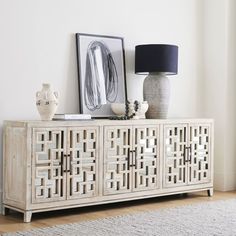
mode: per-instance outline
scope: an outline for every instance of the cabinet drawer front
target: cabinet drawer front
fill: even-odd
[[[164,187],[173,187],[182,186],[187,184],[187,167],[185,163],[185,148],[187,147],[188,143],[188,139],[187,135],[188,125],[186,124],[174,124],[172,125],[164,125],[164,167],[163,176],[164,184],[163,182]]]
[[[189,171],[188,182],[190,184],[195,184],[211,182],[211,167],[212,169],[211,162],[211,125],[209,124],[191,124],[189,128],[190,150],[190,156],[188,164],[188,173]]]
[[[131,192],[131,176],[129,163],[130,161],[130,153],[131,143],[130,139],[131,131],[131,126],[105,126],[104,129],[104,188],[104,195]]]
[[[66,129],[60,128],[33,128],[32,138],[32,202],[35,203],[63,200],[66,198],[65,183],[66,176],[63,170],[64,155],[66,152]]]
[[[82,128],[70,128],[68,131],[68,160],[67,185],[67,199],[72,199],[96,196],[98,191],[98,164],[99,160],[98,151],[99,144],[98,143],[98,127],[90,127],[86,128],[80,127]]]

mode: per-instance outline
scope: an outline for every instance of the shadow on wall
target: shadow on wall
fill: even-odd
[[[135,72],[135,64],[134,66],[135,60],[135,53],[134,49],[132,50],[125,50],[126,73],[127,89],[128,100],[133,100],[143,101],[143,83],[145,76],[136,75]]]
[[[69,47],[68,54],[65,61],[66,61],[67,65],[66,66],[65,85],[63,93],[65,94],[65,97],[59,102],[63,103],[61,107],[65,110],[61,111],[64,113],[78,113],[79,111],[79,99],[78,78],[77,60],[76,49],[76,42],[75,33],[69,35],[69,44],[68,42]]]

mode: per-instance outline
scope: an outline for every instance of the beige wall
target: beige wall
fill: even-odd
[[[215,188],[224,191],[236,189],[236,150],[235,146],[236,138],[235,134],[236,128],[235,124],[236,112],[236,97],[235,93],[236,85],[235,77],[236,49],[235,41],[236,33],[235,17],[236,9],[236,2],[233,0],[206,0],[203,5],[204,15],[203,35],[204,41],[204,48],[203,52],[204,58],[204,83],[203,83],[205,107],[205,116],[215,118]]]
[[[226,134],[225,157],[225,183],[224,188],[227,190],[232,190],[236,189],[236,43],[235,45],[236,39],[236,0],[229,0],[228,7],[228,38],[227,43],[228,47],[227,54],[228,61],[227,68],[227,105],[226,103],[227,111],[225,116],[226,122]]]

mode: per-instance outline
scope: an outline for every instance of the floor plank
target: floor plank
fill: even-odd
[[[23,214],[11,211],[8,216],[0,216],[0,233],[8,232],[12,232],[24,230],[28,230],[34,228],[46,227],[60,224],[64,224],[77,222],[91,220],[120,215],[129,214],[140,212],[165,208],[169,208],[178,206],[210,201],[220,200],[234,198],[236,197],[236,191],[228,192],[214,192],[214,197],[207,197],[206,191],[184,195],[183,194],[170,196],[160,197],[149,199],[118,203],[108,204],[97,206],[93,206],[73,209],[53,211],[50,212],[38,213],[33,214],[32,221],[31,223],[23,223]]]

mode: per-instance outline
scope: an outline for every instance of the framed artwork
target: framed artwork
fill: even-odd
[[[127,96],[126,85],[125,66],[124,43],[123,38],[120,37],[97,35],[76,33],[78,73],[80,101],[80,113],[85,114],[90,114],[94,117],[108,117],[114,115],[111,109],[111,103],[125,103]]]

